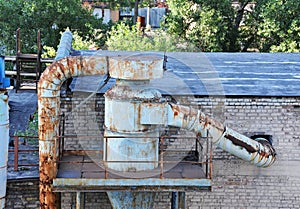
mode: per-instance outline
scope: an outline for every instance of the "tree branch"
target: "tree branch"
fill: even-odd
[[[138,15],[138,12],[139,4],[141,0],[135,0],[134,10],[134,14],[133,23],[136,24]]]
[[[235,21],[235,29],[237,30],[239,27],[243,18],[243,17],[245,10],[246,6],[251,2],[249,1],[247,1],[243,3],[240,3],[240,7],[237,12],[237,15]]]

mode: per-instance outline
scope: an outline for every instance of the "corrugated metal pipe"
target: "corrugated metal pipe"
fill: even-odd
[[[102,75],[108,74],[109,69],[112,76],[122,79],[136,79],[142,83],[145,79],[159,77],[163,75],[162,67],[162,63],[157,62],[158,58],[154,58],[149,61],[147,57],[140,57],[135,59],[130,57],[127,60],[121,57],[115,57],[111,58],[98,56],[75,56],[73,57],[67,57],[54,62],[45,70],[40,79],[38,87],[38,103],[39,137],[39,149],[40,195],[40,209],[56,209],[59,205],[57,201],[56,193],[53,192],[53,180],[56,176],[57,172],[58,142],[58,132],[60,109],[60,88],[63,82],[72,77],[77,76]],[[146,68],[141,68],[141,66],[145,66],[145,63],[150,66],[159,66],[160,72],[153,72]],[[142,96],[149,96],[146,91],[146,95],[142,94]],[[133,64],[128,65],[128,62]],[[117,92],[121,94],[123,92]],[[134,197],[136,198],[138,194]]]
[[[56,54],[56,58],[55,56],[54,60],[58,60],[65,57],[70,55],[72,48],[72,37],[73,39],[72,33],[68,30],[66,30],[62,35],[60,41]]]
[[[38,98],[39,142],[39,165],[40,171],[40,208],[43,209],[49,208],[53,209],[57,208],[57,199],[55,194],[52,189],[52,183],[54,178],[56,177],[57,169],[58,146],[58,133],[60,109],[60,87],[64,81],[74,76],[105,75],[108,71],[108,62],[106,57],[99,57],[95,56],[89,57],[79,56],[77,57],[67,57],[54,62],[45,70],[40,79],[38,86]]]
[[[62,33],[59,45],[54,60],[58,60],[66,57],[70,55],[72,50],[72,42],[73,36],[71,32],[67,29],[66,31]],[[62,97],[66,97],[69,90],[69,87],[72,82],[73,78],[69,78],[62,84],[61,89],[61,95]]]
[[[0,89],[0,141],[0,191],[0,209],[4,209],[5,207],[6,188],[7,184],[7,167],[8,153],[9,133],[9,113],[8,98],[7,91],[4,89]]]
[[[276,152],[268,140],[261,138],[254,140],[243,135],[225,126],[219,122],[207,116],[199,110],[193,109],[194,108],[169,103],[167,106],[167,111],[168,119],[167,124],[171,126],[180,127],[200,134],[205,136],[208,131],[212,138],[213,143],[222,149],[246,161],[250,162],[259,167],[267,167],[271,165],[275,160]]]

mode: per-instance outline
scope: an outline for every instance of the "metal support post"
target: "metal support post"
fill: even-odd
[[[19,147],[18,149],[19,143],[19,138],[18,136],[14,136],[14,171],[18,171],[18,157]]]
[[[82,195],[81,192],[76,192],[76,209],[83,209],[83,204],[81,203],[83,203],[82,199]]]
[[[186,192],[172,192],[171,208],[172,209],[184,209],[186,208],[185,193]]]
[[[178,192],[178,209],[185,209],[186,207],[186,203],[185,192]]]
[[[172,192],[171,203],[171,209],[178,209],[178,192]]]

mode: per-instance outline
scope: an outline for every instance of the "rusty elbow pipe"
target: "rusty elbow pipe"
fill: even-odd
[[[52,189],[52,184],[53,180],[56,176],[57,170],[58,144],[58,133],[60,108],[60,88],[63,82],[67,79],[76,76],[101,75],[108,74],[108,61],[107,57],[92,56],[90,57],[79,56],[77,57],[67,57],[56,61],[49,66],[42,75],[38,84],[38,97],[39,145],[40,191],[40,209],[56,209],[58,205],[56,195]]]
[[[250,162],[259,167],[268,167],[272,165],[276,158],[276,151],[268,140],[263,138],[258,138],[254,140],[243,135],[227,127],[226,127],[224,132],[221,138],[216,141],[217,146],[224,150],[229,152],[238,157],[246,161]]]
[[[275,160],[276,152],[268,140],[260,138],[256,140],[251,139],[225,126],[219,122],[207,116],[199,110],[193,109],[194,108],[169,103],[168,108],[168,125],[183,128],[205,136],[208,131],[212,139],[213,143],[222,149],[246,161],[250,162],[259,167],[267,167],[271,165]]]

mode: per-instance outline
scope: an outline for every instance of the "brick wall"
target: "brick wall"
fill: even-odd
[[[104,192],[97,192],[93,193],[82,193],[82,200],[83,198],[82,206],[83,204],[85,209],[91,208],[92,209],[96,208],[103,209],[112,209],[112,207],[108,198],[107,194]],[[171,206],[170,197],[171,199],[170,193],[166,192],[162,193],[159,193],[156,197],[155,201],[154,202],[154,208],[160,208],[158,209],[166,208],[170,208]],[[76,193],[62,193],[61,198],[61,208],[66,209],[68,209],[75,208],[76,200]]]
[[[220,150],[215,150],[214,155],[214,171],[212,192],[204,193],[201,194],[192,192],[187,194],[187,208],[191,209],[202,208],[299,208],[300,202],[300,192],[299,188],[300,182],[300,164],[299,157],[300,151],[299,147],[300,137],[300,98],[227,98],[220,102],[224,104],[222,112],[225,124],[229,127],[249,136],[256,133],[265,133],[273,136],[273,143],[277,153],[277,160],[271,168],[258,168],[240,160]],[[198,102],[204,104],[202,107],[205,112],[214,101],[205,103],[206,98],[198,98]]]
[[[258,97],[219,98],[185,97],[177,97],[176,100],[182,104],[188,104],[196,108],[199,108],[209,115],[222,121],[229,127],[243,134],[250,136],[257,133],[263,133],[273,136],[273,143],[278,155],[277,160],[271,168],[258,168],[231,155],[219,149],[214,149],[213,178],[212,192],[187,192],[186,195],[187,200],[186,205],[188,209],[215,208],[299,208],[300,202],[300,97],[274,97],[270,98]],[[104,107],[102,95],[98,95],[92,98],[85,103],[73,113],[74,109],[79,104],[89,95],[85,94],[78,94],[72,99],[63,99],[61,105],[64,112],[72,112],[66,122],[66,134],[87,134],[95,136],[88,139],[79,139],[72,138],[66,139],[66,148],[71,149],[81,149],[83,145],[86,149],[102,149],[101,136],[96,136],[103,133],[103,113]],[[96,208],[111,209],[106,193],[85,193],[85,208]],[[159,193],[155,202],[155,208],[170,208],[170,192]],[[62,208],[75,208],[75,193],[62,193]],[[29,185],[19,187],[27,188]],[[10,191],[8,197],[10,198]]]
[[[61,112],[65,114],[65,135],[71,136],[75,135],[80,137],[76,139],[71,137],[65,139],[65,150],[103,150],[103,143],[102,139],[103,133],[104,111],[104,99],[102,95],[97,95],[90,97],[86,102],[85,99],[91,94],[87,94],[78,92],[74,92],[73,98],[62,98],[61,103]]]
[[[199,108],[209,115],[220,120],[230,127],[240,132],[249,136],[259,133],[273,135],[274,145],[278,154],[277,160],[272,167],[265,169],[257,168],[219,149],[214,150],[213,184],[211,192],[187,192],[187,208],[223,208],[227,207],[238,208],[297,208],[300,203],[300,191],[299,186],[300,182],[299,165],[300,151],[299,147],[300,143],[300,98],[283,98],[275,97],[271,98],[255,97],[224,98],[180,97],[175,98],[180,104],[188,104],[196,108]],[[86,104],[90,110],[82,115],[82,119],[86,120],[85,117],[97,115],[103,116],[103,114],[89,112],[93,109],[97,111],[103,111],[103,98],[99,95]],[[161,205],[156,207],[161,209],[163,203],[169,208],[170,196],[164,193],[166,200],[157,202]],[[98,127],[102,127],[103,119],[97,118]],[[69,127],[72,126],[70,121]]]
[[[39,208],[40,203],[39,202],[39,181],[36,177],[36,179],[12,180],[14,181],[10,180],[7,183],[6,200],[6,204],[5,209],[22,209],[26,208],[31,209],[35,209]]]
[[[89,208],[93,209],[95,208],[112,209],[112,208],[107,195],[105,192],[96,192],[94,193],[82,193],[82,204],[86,209]],[[76,201],[76,193],[62,193],[61,196],[61,208],[64,209],[75,209]]]

